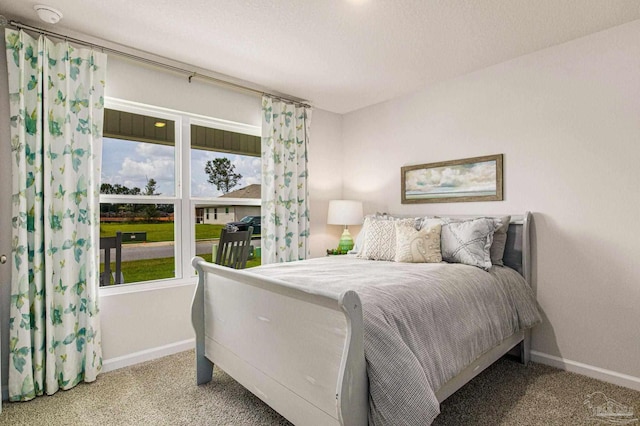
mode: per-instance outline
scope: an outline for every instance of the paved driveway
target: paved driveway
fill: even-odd
[[[158,243],[149,243],[127,244],[122,244],[122,261],[129,261],[149,259],[174,257],[174,242],[160,242]],[[209,240],[196,242],[196,255],[209,254],[212,252],[212,244],[219,242],[218,238],[213,240]],[[256,247],[260,246],[260,239],[252,241],[252,245]],[[112,249],[111,258],[111,262],[115,261],[115,249]],[[104,262],[104,252],[101,250],[100,261]]]

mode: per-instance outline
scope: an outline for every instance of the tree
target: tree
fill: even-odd
[[[156,204],[148,204],[144,206],[143,212],[147,221],[151,221],[159,216],[158,207]],[[145,187],[144,195],[161,195],[158,193],[156,193],[157,182],[152,178],[147,180],[147,183]]]
[[[158,193],[156,193],[156,189],[157,183],[152,177],[151,179],[148,179],[145,189],[144,195],[161,195]]]
[[[140,195],[141,191],[139,187],[129,188],[120,184],[101,183],[100,194],[127,195]],[[123,212],[131,212],[135,211],[135,205],[131,204],[110,204],[102,203],[100,209],[102,215],[119,215]]]
[[[157,204],[139,204],[135,203],[127,204],[107,204],[103,203],[101,206],[101,214],[106,215],[122,214],[137,217],[141,212],[149,222],[160,216],[159,210],[164,210],[170,209],[173,213],[173,205],[168,206],[162,205],[162,209]],[[119,184],[102,183],[100,189],[101,194],[126,195],[162,195],[156,192],[157,182],[154,178],[148,179],[143,193],[138,187],[129,188],[126,186]]]
[[[219,191],[221,191],[226,194],[239,183],[242,178],[241,174],[235,172],[235,167],[228,158],[215,158],[217,159],[207,161],[205,168],[205,172],[209,175],[208,182],[215,185]]]
[[[129,188],[120,184],[113,185],[108,183],[102,183],[101,185],[100,192],[103,194],[127,195],[140,195],[140,188],[136,187],[132,188]]]

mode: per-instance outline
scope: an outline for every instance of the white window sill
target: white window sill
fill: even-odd
[[[197,276],[194,276],[187,278],[159,280],[134,283],[128,283],[117,285],[107,286],[99,288],[99,294],[100,298],[124,294],[133,293],[144,292],[187,286],[195,286],[197,283]]]

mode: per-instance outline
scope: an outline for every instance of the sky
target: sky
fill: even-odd
[[[156,192],[166,196],[175,196],[175,173],[174,146],[169,146],[108,138],[104,137],[103,142],[102,169],[102,183],[120,184],[130,188],[138,187],[143,191],[149,178],[157,180],[157,187]],[[192,149],[191,154],[191,185],[192,197],[217,197],[223,194],[212,184],[208,183],[208,176],[204,171],[206,162],[215,158],[226,157],[235,165],[235,171],[244,176],[234,190],[253,184],[259,184],[261,180],[261,159],[257,157],[239,155]]]

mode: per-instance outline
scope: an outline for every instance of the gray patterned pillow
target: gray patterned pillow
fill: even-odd
[[[382,260],[393,261],[395,257],[396,240],[395,229],[395,224],[400,223],[415,227],[415,219],[404,219],[392,220],[378,219],[370,217],[366,217],[363,229],[366,228],[365,241],[362,249],[358,255],[361,258],[373,260]]]
[[[442,261],[440,244],[441,224],[436,224],[429,227],[424,227],[418,231],[414,226],[396,222],[395,226],[396,238],[396,243],[395,262],[420,263],[437,263]]]
[[[511,218],[511,216],[504,216],[499,219],[500,224],[495,231],[493,237],[493,241],[490,250],[490,256],[492,264],[495,265],[504,266],[503,259],[505,249],[506,245],[507,236],[507,232]]]
[[[486,218],[481,218],[460,222],[448,222],[447,218],[442,218],[445,223],[442,227],[441,238],[441,242],[442,256],[445,261],[452,263],[461,263],[482,268],[488,270],[492,265],[490,255],[490,249],[496,227],[501,223],[497,220]]]
[[[503,216],[498,219],[489,217],[485,218],[495,221],[496,229],[493,235],[493,240],[490,249],[490,258],[493,265],[504,266],[503,259],[505,248],[506,247],[507,233],[509,227],[511,216]],[[458,223],[470,220],[471,219],[446,218],[447,217],[439,218],[434,218],[424,217],[421,222],[422,226],[427,226],[434,223],[454,223],[454,222]]]

